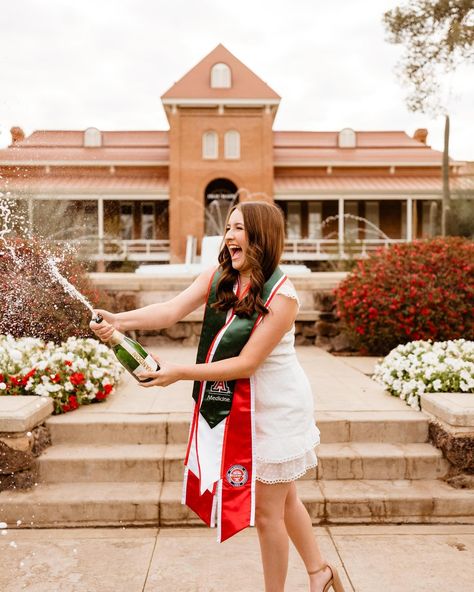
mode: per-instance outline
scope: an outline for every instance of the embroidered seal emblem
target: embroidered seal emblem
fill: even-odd
[[[240,487],[246,484],[248,480],[248,471],[243,465],[237,464],[231,466],[227,471],[226,476],[228,483],[234,487]]]

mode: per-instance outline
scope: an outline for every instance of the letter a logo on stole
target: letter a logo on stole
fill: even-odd
[[[222,394],[230,395],[231,391],[227,383],[227,381],[221,381],[223,380],[219,381],[216,381],[211,385],[210,390],[211,393]]]

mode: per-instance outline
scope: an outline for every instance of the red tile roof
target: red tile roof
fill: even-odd
[[[338,148],[338,132],[274,132],[274,166],[323,165],[385,165],[389,166],[398,164],[440,166],[442,161],[442,153],[434,150],[419,141],[412,138],[402,131],[356,131],[356,148]]]
[[[154,147],[163,147],[167,148],[169,145],[169,138],[168,131],[101,131],[102,146],[108,148],[133,147],[141,148]],[[38,147],[79,148],[83,147],[84,141],[84,131],[76,130],[37,130],[20,142],[17,142],[16,146],[21,147]]]
[[[280,96],[221,44],[212,51],[160,97],[165,100],[170,99],[256,99],[279,100]],[[210,88],[210,75],[211,67],[217,63],[225,63],[230,67],[232,75],[232,88]]]
[[[274,141],[273,157],[275,166],[324,166],[328,165],[355,166],[379,165],[386,166],[405,164],[437,166],[441,166],[442,154],[408,136],[405,132],[395,131],[357,132],[357,148],[338,148],[338,132],[312,132],[278,131],[273,133]],[[0,150],[0,165],[17,164],[68,164],[76,163],[84,165],[125,164],[158,164],[167,165],[169,161],[169,135],[167,131],[135,131],[101,132],[102,147],[83,147],[84,131],[44,131],[35,132],[25,139],[6,149]]]
[[[415,192],[437,192],[442,190],[441,177],[417,176],[409,176],[399,177],[395,175],[363,177],[355,176],[334,177],[330,175],[323,177],[276,177],[274,181],[274,193],[309,192],[321,193],[353,192],[402,192],[406,191]]]
[[[22,178],[14,177],[0,177],[0,191],[13,191],[43,193],[100,193],[104,192],[127,193],[139,192],[144,193],[169,193],[169,183],[167,178],[159,177],[137,177],[117,175],[103,176],[58,176],[45,174],[39,177]]]
[[[103,164],[118,165],[126,163],[167,164],[169,160],[169,143],[167,131],[101,131],[102,147],[84,147],[84,131],[67,130],[40,130],[33,133],[22,141],[5,149],[0,150],[0,165],[79,163],[85,165]]]
[[[334,176],[328,175],[323,177],[297,176],[290,176],[274,177],[274,192],[276,196],[294,193],[299,194],[312,193],[316,194],[329,193],[377,193],[408,193],[442,193],[442,181],[441,176],[425,176],[421,175],[405,176],[390,175],[384,176]],[[474,188],[474,182],[466,177],[453,177],[451,181],[451,190],[456,191],[462,191]]]
[[[301,148],[274,148],[274,166],[318,166],[335,165],[344,166],[373,165],[378,166],[383,165],[390,166],[394,165],[419,166],[441,166],[442,160],[442,153],[429,150],[423,151],[416,149],[381,149],[343,148],[339,149]]]
[[[273,140],[274,148],[283,148],[287,147],[296,148],[338,148],[338,141],[339,131],[274,131],[273,136]],[[355,131],[357,140],[357,147],[362,148],[416,148],[424,150],[431,150],[426,145],[416,140],[403,131]]]

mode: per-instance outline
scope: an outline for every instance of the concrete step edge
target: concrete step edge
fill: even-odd
[[[6,521],[10,528],[14,527],[18,519],[22,520],[22,527],[64,527],[104,525],[151,524],[163,526],[182,525],[202,525],[201,521],[187,508],[181,505],[182,482],[175,481],[158,486],[154,483],[133,483],[105,482],[42,484],[30,491],[0,492],[0,521]],[[412,481],[408,480],[381,480],[375,481],[359,480],[297,482],[297,489],[311,516],[313,523],[393,523],[400,522],[433,523],[474,523],[474,492],[470,490],[458,490],[439,480]]]
[[[50,459],[70,461],[93,458],[119,458],[120,454],[129,457],[139,457],[144,456],[148,459],[153,453],[164,459],[184,459],[187,443],[163,443],[149,444],[122,443],[98,444],[59,443],[53,445],[45,450],[38,460]],[[391,457],[400,458],[400,453],[404,456],[425,458],[429,456],[436,458],[443,456],[441,451],[429,442],[398,443],[376,442],[357,442],[348,442],[320,443],[316,449],[318,457],[325,458],[352,457],[375,458]]]
[[[167,445],[163,443],[151,444],[126,444],[91,444],[87,445],[73,444],[55,444],[45,450],[38,458],[38,462],[50,461],[53,460],[57,462],[62,461],[69,463],[74,461],[93,460],[117,460],[138,459],[143,458],[147,459],[156,458],[163,459]]]

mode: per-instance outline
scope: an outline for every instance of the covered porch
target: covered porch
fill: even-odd
[[[284,258],[288,261],[318,261],[364,257],[376,249],[394,243],[408,242],[418,238],[429,238],[439,233],[439,211],[441,204],[440,180],[435,177],[422,177],[422,184],[419,178],[391,178],[387,176],[382,178],[344,177],[335,178],[319,177],[304,178],[298,177],[275,178],[275,200],[285,213],[287,238]]]

